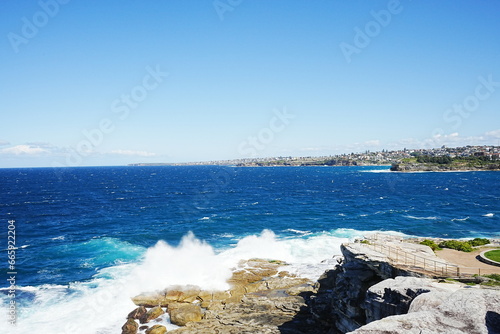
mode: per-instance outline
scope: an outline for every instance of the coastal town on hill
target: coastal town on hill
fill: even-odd
[[[227,160],[219,160],[199,162],[175,163],[138,163],[130,164],[130,166],[158,166],[162,165],[169,166],[206,165],[236,166],[241,167],[266,166],[359,166],[382,165],[390,165],[407,161],[421,157],[447,157],[451,159],[477,159],[484,162],[500,162],[500,146],[494,146],[484,145],[482,146],[468,146],[452,148],[444,146],[440,148],[426,149],[406,149],[391,151],[384,150],[376,152],[366,151],[362,153],[356,153],[333,155],[327,156],[285,157],[251,158]]]

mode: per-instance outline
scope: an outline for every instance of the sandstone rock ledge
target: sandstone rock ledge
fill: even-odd
[[[441,333],[446,334],[500,334],[500,290],[472,288],[463,284],[440,281],[426,277],[421,273],[413,272],[407,268],[400,268],[393,264],[382,254],[356,244],[346,244],[341,247],[346,262],[334,270],[327,271],[319,280],[320,284],[317,295],[311,298],[311,312],[329,328],[331,333],[373,334],[377,333],[396,334],[400,333],[421,334]],[[409,248],[422,247],[419,245],[413,245]]]
[[[260,333],[272,334],[277,333],[318,333],[317,328],[310,319],[307,302],[317,289],[312,282],[307,279],[292,276],[286,272],[277,270],[284,264],[277,261],[270,261],[254,259],[240,262],[239,269],[234,272],[232,277],[229,281],[231,288],[227,291],[204,291],[192,286],[182,287],[171,287],[163,291],[139,295],[133,298],[134,303],[139,307],[130,313],[127,322],[122,329],[122,334],[135,334],[147,328],[138,326],[136,320],[148,326],[146,333],[154,327],[148,327],[154,323],[154,318],[145,316],[155,310],[158,316],[167,311],[172,323],[182,327],[168,332],[174,334],[206,334],[217,333],[221,334]]]
[[[473,288],[454,291],[433,291],[419,295],[411,303],[408,314],[391,316],[370,323],[351,333],[353,334],[385,334],[398,333],[433,334],[437,333],[464,334],[500,334],[500,291]]]
[[[155,324],[155,316],[165,317],[164,311],[168,312],[171,322],[182,327],[168,332],[174,334],[330,334],[350,333],[355,334],[396,334],[400,333],[421,334],[441,333],[446,334],[500,334],[500,290],[479,288],[430,278],[421,273],[393,264],[386,256],[360,244],[342,244],[343,263],[325,272],[316,283],[278,271],[283,263],[255,259],[242,262],[229,281],[231,289],[227,291],[203,291],[195,287],[171,287],[163,291],[137,296],[132,299],[139,307],[130,313],[123,329],[122,334],[164,334],[166,327]],[[408,244],[408,251],[431,253],[427,246]]]

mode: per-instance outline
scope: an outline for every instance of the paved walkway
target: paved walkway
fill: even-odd
[[[372,260],[379,261],[389,261],[394,265],[401,268],[430,275],[434,275],[446,277],[457,277],[460,271],[456,265],[451,263],[436,256],[430,248],[413,243],[409,243],[398,241],[378,241],[371,240],[370,244],[356,243],[348,244],[359,253]]]
[[[439,251],[436,251],[436,255],[440,258],[460,266],[464,273],[471,271],[465,268],[477,268],[481,270],[481,275],[486,274],[490,274],[495,273],[500,274],[500,267],[495,266],[484,263],[476,259],[479,254],[487,248],[481,248],[483,249],[475,250],[470,253],[461,252],[456,250],[448,249],[443,249]]]
[[[476,259],[479,254],[487,248],[482,248],[469,253],[448,249],[439,250],[435,253],[427,247],[425,247],[417,243],[405,242],[401,239],[394,236],[381,235],[379,234],[369,238],[370,245],[362,244],[357,247],[367,248],[385,255],[390,259],[393,264],[408,268],[417,271],[425,272],[430,274],[434,273],[438,275],[451,276],[463,275],[470,276],[479,274],[482,275],[496,273],[500,274],[500,267],[495,266],[484,263]]]

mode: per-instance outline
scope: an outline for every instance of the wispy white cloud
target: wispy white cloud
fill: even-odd
[[[112,153],[111,154],[123,155],[132,156],[149,157],[156,156],[156,153],[149,152],[145,151],[124,150],[114,150],[110,152]]]
[[[373,150],[399,150],[405,148],[411,149],[426,148],[437,148],[444,145],[450,147],[457,147],[471,145],[500,145],[500,128],[474,136],[464,136],[457,132],[446,134],[440,134],[427,138],[422,139],[412,138],[406,138],[396,141],[388,142],[377,139],[354,143],[347,145],[335,145],[327,146],[307,147],[299,148],[295,150],[289,150],[289,155],[305,154],[318,155],[325,155],[354,152],[357,153],[362,152],[368,149]]]
[[[28,142],[24,144],[31,146],[32,147],[37,147],[46,149],[50,150],[57,149],[53,144],[45,142]]]
[[[380,146],[381,143],[380,140],[370,140],[363,143],[366,145],[369,146]]]
[[[323,147],[303,147],[305,148],[300,148],[299,151],[306,152],[316,152],[321,151],[326,149]]]
[[[472,136],[464,136],[457,132],[455,132],[448,134],[438,134],[426,139],[421,140],[413,138],[409,138],[387,145],[393,148],[398,145],[410,148],[434,148],[442,146],[454,147],[472,145],[498,145],[498,141],[500,140],[500,129],[492,130],[480,135]]]
[[[8,156],[29,157],[37,158],[41,156],[46,157],[52,157],[56,159],[77,155],[83,159],[86,158],[92,158],[96,159],[110,157],[114,156],[149,157],[157,156],[157,154],[148,151],[126,150],[122,150],[120,149],[107,152],[85,151],[77,151],[74,149],[66,147],[61,147],[55,146],[51,143],[39,142],[26,143],[12,146],[5,141],[3,146],[9,146],[0,148],[0,155]]]
[[[500,129],[498,129],[496,130],[490,131],[485,133],[485,137],[491,139],[500,139]]]
[[[4,154],[25,155],[39,155],[45,153],[50,153],[47,149],[33,145],[16,145],[16,146],[0,149],[0,153]]]
[[[6,141],[0,140],[0,146],[5,146],[10,145],[10,143]]]

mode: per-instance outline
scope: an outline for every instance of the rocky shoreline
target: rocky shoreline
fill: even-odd
[[[478,171],[500,171],[500,163],[492,163],[484,165],[479,165],[477,166],[465,164],[446,164],[424,163],[393,163],[390,169],[391,171],[402,172],[439,172]]]
[[[296,277],[281,269],[286,266],[283,262],[254,259],[241,262],[229,282],[231,288],[226,291],[205,291],[195,287],[171,287],[161,292],[147,293],[134,297],[133,301],[138,307],[129,314],[127,322],[122,328],[122,334],[146,333],[151,334],[162,334],[166,332],[166,327],[162,325],[154,325],[156,319],[168,312],[171,323],[181,327],[168,332],[177,334],[186,333],[198,334],[227,333],[319,333],[309,320],[308,302],[317,291],[317,284],[305,278]],[[137,319],[143,327],[138,324]]]
[[[418,271],[393,265],[386,256],[358,243],[342,244],[343,262],[339,257],[337,266],[327,271],[315,282],[288,274],[285,263],[259,259],[242,261],[229,281],[231,288],[226,291],[204,291],[194,287],[171,287],[163,291],[144,294],[134,297],[133,301],[138,307],[129,314],[121,334],[163,334],[168,330],[161,322],[167,318],[178,327],[167,332],[175,334],[208,334],[251,333],[274,334],[323,333],[327,334],[348,333],[362,334],[375,333],[461,333],[465,334],[482,333],[500,333],[500,290],[475,288],[456,282],[434,279]],[[413,251],[429,252],[429,247],[415,244],[406,244]]]

